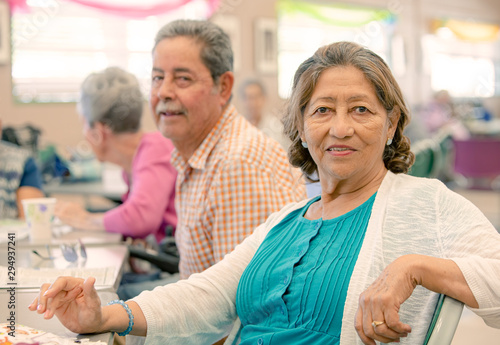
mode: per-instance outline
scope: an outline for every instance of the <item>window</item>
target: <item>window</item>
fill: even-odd
[[[12,21],[12,43],[13,47],[12,66],[13,94],[17,101],[24,103],[37,102],[73,102],[77,100],[79,87],[84,78],[92,72],[98,71],[110,66],[119,66],[138,76],[145,93],[149,86],[151,63],[151,51],[157,30],[167,22],[180,18],[205,19],[207,11],[205,1],[201,0],[193,1],[179,9],[162,16],[154,16],[141,20],[131,19],[107,14],[98,10],[68,2],[60,2],[56,0],[28,0],[28,4],[31,9],[29,13],[14,13]]]
[[[424,70],[430,77],[432,91],[447,90],[452,97],[459,98],[482,98],[500,95],[500,63],[498,53],[500,49],[500,39],[498,26],[481,23],[476,23],[454,20],[433,20],[434,32],[423,37],[422,42],[424,57]]]
[[[392,67],[391,41],[392,41],[396,18],[389,10],[363,7],[340,4],[324,4],[285,0],[279,0],[278,5],[278,72],[279,94],[282,98],[288,98],[291,89],[293,76],[300,63],[310,56],[321,46],[338,41],[354,41],[369,48],[384,58],[387,63]]]

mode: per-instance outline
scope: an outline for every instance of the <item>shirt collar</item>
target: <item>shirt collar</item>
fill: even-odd
[[[177,149],[174,149],[171,161],[174,167],[181,173],[189,167],[193,169],[203,169],[205,168],[209,157],[215,146],[224,133],[224,128],[236,114],[236,110],[234,106],[230,104],[210,132],[188,160],[187,163],[179,153]]]

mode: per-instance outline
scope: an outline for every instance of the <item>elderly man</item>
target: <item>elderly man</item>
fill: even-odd
[[[230,103],[234,79],[232,70],[233,54],[229,38],[218,26],[206,21],[179,20],[169,23],[158,32],[153,52],[153,63],[150,102],[159,129],[175,146],[171,161],[178,171],[176,186],[176,207],[178,222],[175,237],[180,256],[180,278],[188,278],[191,274],[203,271],[219,261],[270,215],[286,204],[306,197],[305,187],[298,172],[290,167],[285,153],[278,143],[270,139],[240,116],[234,106]],[[134,296],[138,289],[134,284],[128,287],[122,287],[120,297],[125,298]],[[151,288],[162,282],[140,283],[140,289]]]
[[[290,140],[284,135],[283,126],[279,118],[273,114],[267,112],[266,108],[267,98],[267,93],[263,83],[259,80],[250,78],[244,81],[239,87],[239,97],[243,107],[242,114],[251,124],[258,128],[266,134],[277,141],[286,149],[290,146]]]

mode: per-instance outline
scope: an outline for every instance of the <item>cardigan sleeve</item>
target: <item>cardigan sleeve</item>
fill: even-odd
[[[500,235],[494,227],[476,206],[466,199],[459,195],[446,190],[439,194],[439,214],[438,219],[440,224],[442,244],[445,255],[458,265],[479,305],[478,309],[471,308],[477,315],[481,316],[488,325],[492,327],[500,328]]]

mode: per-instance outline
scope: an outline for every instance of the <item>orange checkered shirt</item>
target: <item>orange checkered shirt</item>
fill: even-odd
[[[269,138],[238,114],[231,104],[209,134],[186,163],[176,149],[172,155],[172,163],[178,171],[175,202],[178,220],[175,237],[181,259],[179,267],[181,278],[186,278],[193,274],[204,270],[218,262],[268,217],[271,213],[279,210],[288,203],[306,198],[305,184],[298,169],[292,168],[288,161],[285,151],[277,142]]]

